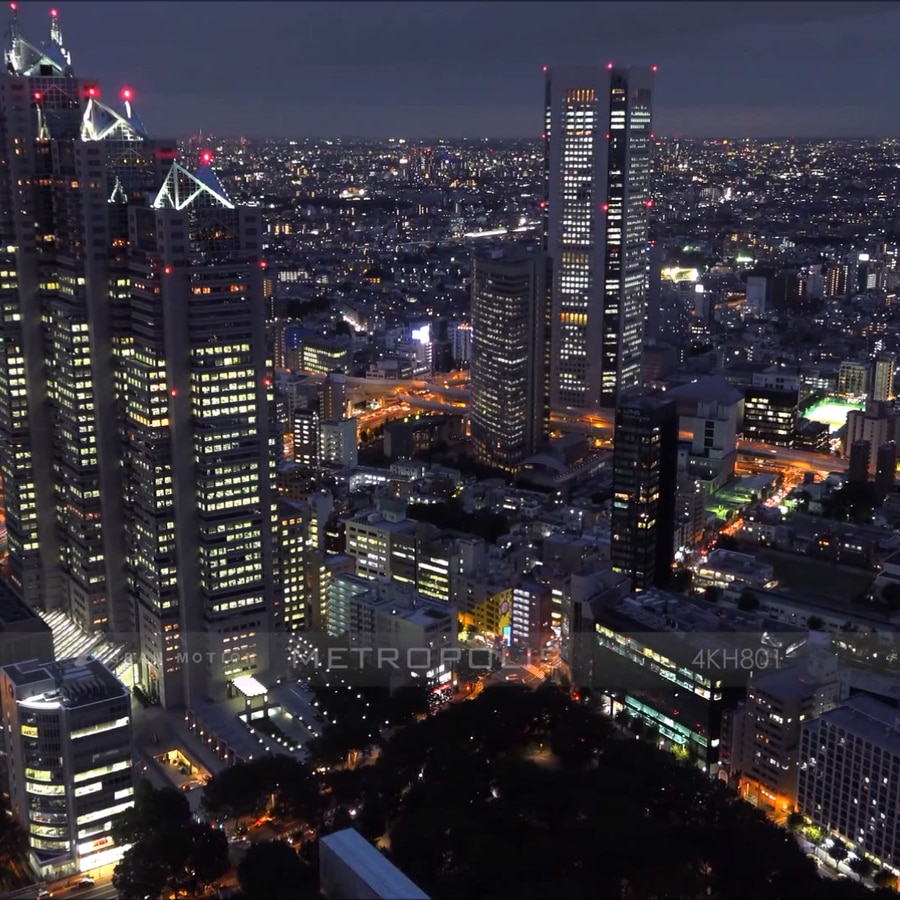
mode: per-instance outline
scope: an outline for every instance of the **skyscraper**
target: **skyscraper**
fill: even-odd
[[[894,381],[896,361],[894,354],[882,353],[876,357],[874,364],[872,394],[871,399],[875,401],[886,401],[894,399]]]
[[[0,315],[0,461],[9,544],[9,580],[16,593],[32,607],[67,610],[84,630],[129,632],[133,626],[124,583],[115,360],[127,340],[118,328],[127,291],[127,205],[158,181],[160,157],[174,152],[150,141],[132,105],[132,91],[124,89],[119,110],[101,103],[97,82],[74,77],[69,53],[65,50],[57,11],[51,10],[50,40],[38,46],[20,35],[14,9],[4,75],[0,76]]]
[[[273,604],[273,534],[277,529],[276,499],[273,491],[277,438],[269,420],[274,401],[265,334],[264,263],[260,259],[260,212],[234,206],[219,182],[205,153],[196,174],[174,161],[151,206],[130,210],[131,350],[126,362],[125,429],[125,479],[129,527],[128,574],[139,621],[141,682],[167,706],[189,705],[195,699],[223,697],[228,683],[240,674],[263,674],[268,671]]]
[[[640,591],[652,586],[665,586],[669,578],[673,561],[678,454],[678,419],[675,401],[639,395],[632,399],[624,399],[617,409],[614,436],[611,563],[614,570],[631,577],[633,590]]]
[[[647,217],[650,204],[651,102],[654,68],[622,68],[609,64],[605,67],[554,68],[546,71],[545,160],[546,183],[544,240],[550,263],[550,402],[553,409],[589,410],[615,406],[621,392],[640,386],[642,337],[647,278]]]
[[[472,302],[471,431],[476,457],[482,464],[513,472],[534,450],[542,430],[543,370],[543,320],[541,309],[545,293],[545,266],[542,256],[522,255],[517,257],[497,258],[476,258],[473,263]]]

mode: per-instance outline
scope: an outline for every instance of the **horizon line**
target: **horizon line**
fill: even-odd
[[[434,143],[465,141],[479,142],[506,141],[544,143],[542,138],[514,136],[469,136],[437,137],[433,135],[410,136],[344,135],[321,135],[301,137],[280,135],[217,134],[208,133],[169,138],[181,141],[198,140],[255,140],[314,141],[375,141],[389,143],[429,142]],[[675,134],[671,135],[654,135],[654,141],[684,140],[757,142],[762,141],[895,141],[900,142],[900,135],[790,135],[763,135],[754,137],[730,135]]]

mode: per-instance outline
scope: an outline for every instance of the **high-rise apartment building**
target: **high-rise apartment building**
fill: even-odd
[[[798,783],[798,810],[810,818],[814,824],[841,837],[852,844],[858,852],[893,868],[900,866],[900,824],[897,819],[900,808],[900,732],[897,727],[897,709],[863,693],[850,699],[845,705],[803,723],[800,750],[800,769]]]
[[[551,408],[585,410],[615,406],[621,392],[640,386],[642,340],[647,277],[647,218],[650,205],[651,101],[655,68],[624,68],[610,64],[596,67],[552,68],[547,70],[545,102],[545,246],[549,259],[549,350],[546,361],[550,370]]]
[[[102,103],[97,82],[75,77],[63,42],[57,11],[52,10],[49,42],[38,45],[23,38],[14,17],[4,76],[0,76],[0,290],[0,472],[4,487],[4,510],[9,538],[9,580],[16,593],[32,607],[67,610],[84,630],[129,632],[134,628],[124,580],[119,447],[116,424],[118,375],[115,360],[125,349],[119,327],[127,299],[127,208],[158,182],[162,158],[175,154],[170,145],[151,142],[133,107],[133,91],[124,88],[117,109]]]
[[[270,421],[274,400],[266,343],[259,211],[234,207],[211,168],[208,153],[195,174],[175,161],[151,205],[130,211],[131,347],[127,358],[124,431],[127,517],[129,522],[128,577],[138,617],[140,681],[167,706],[189,705],[192,700],[223,696],[228,682],[240,674],[260,675],[268,671],[273,599],[273,540],[277,519],[274,489],[277,440]]]
[[[816,658],[802,664],[755,674],[748,688],[746,701],[733,715],[732,773],[740,773],[740,793],[760,807],[773,809],[782,814],[796,809],[802,724],[836,705],[839,693],[836,657],[820,660]]]
[[[873,368],[872,401],[889,401],[894,399],[894,384],[896,361],[894,354],[882,353],[876,357]]]
[[[67,660],[48,662],[34,661],[10,665],[0,670],[0,706],[5,734],[11,807],[27,834],[31,861],[42,879],[52,880],[114,863],[122,856],[122,847],[116,847],[113,832],[116,818],[133,804],[134,781],[130,698],[128,690],[98,660]]]
[[[640,591],[653,586],[665,586],[670,576],[674,553],[678,452],[678,415],[675,401],[640,395],[621,402],[616,412],[614,439],[611,562],[614,570],[631,577],[633,590]]]
[[[543,305],[545,297],[545,265],[542,256],[523,255],[518,257],[494,258],[475,258],[473,265],[472,301],[471,432],[476,458],[485,465],[512,472],[529,456],[533,454],[543,429],[544,361]]]

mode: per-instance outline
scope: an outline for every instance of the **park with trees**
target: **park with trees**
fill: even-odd
[[[734,900],[879,897],[855,879],[824,880],[798,845],[790,827],[779,828],[720,781],[710,780],[697,768],[607,720],[550,683],[535,690],[506,684],[487,688],[474,700],[457,703],[433,715],[422,715],[411,702],[406,723],[381,731],[376,750],[352,766],[346,760],[357,732],[337,732],[312,751],[306,764],[286,757],[265,758],[230,768],[210,780],[203,802],[212,825],[195,826],[216,837],[201,837],[171,796],[142,786],[133,814],[124,821],[122,836],[134,844],[115,876],[122,897],[153,896],[193,880],[191,890],[201,890],[222,868],[223,822],[269,816],[292,831],[300,852],[284,841],[253,844],[237,866],[238,881],[246,899],[303,900],[317,895],[316,837],[352,825],[436,900],[459,898],[720,898]],[[859,878],[871,876],[871,867],[858,863]]]

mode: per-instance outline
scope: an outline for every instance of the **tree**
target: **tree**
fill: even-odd
[[[893,582],[889,582],[883,589],[881,593],[881,598],[884,604],[888,606],[891,611],[895,611],[900,608],[900,584]]]
[[[759,600],[756,594],[749,589],[744,589],[739,598],[737,605],[741,611],[753,611],[759,609]]]
[[[156,897],[166,889],[187,890],[193,893],[220,878],[229,867],[227,840],[222,832],[193,821],[188,803],[183,794],[171,788],[156,790],[146,781],[141,781],[135,793],[135,806],[121,815],[112,827],[116,843],[132,845],[114,871],[114,886],[121,897],[134,898]]]
[[[191,820],[190,806],[184,794],[172,788],[158,790],[154,789],[150,782],[142,779],[136,787],[134,806],[123,812],[114,822],[112,832],[117,845],[136,844],[143,840],[178,831],[187,826]]]
[[[187,853],[184,865],[186,875],[185,880],[191,888],[212,884],[223,876],[230,868],[227,838],[222,830],[198,823],[191,823],[183,833],[187,843]]]
[[[168,882],[171,871],[166,861],[149,852],[146,843],[139,842],[127,850],[114,870],[112,882],[118,896],[124,900],[144,900],[148,897],[159,898]]]
[[[247,851],[237,870],[239,884],[247,900],[297,900],[318,895],[317,885],[315,894],[310,893],[314,874],[291,847],[282,841],[254,843]]]
[[[670,584],[671,590],[678,593],[688,593],[691,587],[693,578],[693,574],[690,569],[682,568],[673,572]]]
[[[11,813],[5,800],[0,797],[0,885],[9,888],[17,887],[21,877],[28,870],[24,864],[28,849],[28,838],[26,833]]]
[[[802,814],[795,810],[788,815],[786,822],[787,829],[793,832],[797,832],[804,825],[804,818]]]
[[[425,685],[405,685],[398,688],[390,695],[386,719],[393,724],[406,724],[417,716],[429,713],[429,691]]]
[[[849,867],[857,876],[861,880],[871,877],[875,869],[875,865],[870,860],[865,857],[860,856],[856,856],[848,863]]]
[[[890,888],[896,884],[896,876],[889,869],[879,869],[873,876],[873,880],[876,885],[881,888]]]
[[[264,757],[258,760],[238,764],[225,769],[210,779],[204,789],[203,806],[211,815],[223,818],[238,818],[258,816],[264,812],[274,789],[276,775],[273,767],[276,757]]]
[[[808,617],[807,621],[807,625],[810,630],[821,630],[824,626],[824,620],[817,616],[813,615]]]
[[[829,856],[835,861],[837,869],[842,861],[846,860],[849,854],[849,850],[843,842],[839,840],[834,840],[831,848],[827,851]]]

